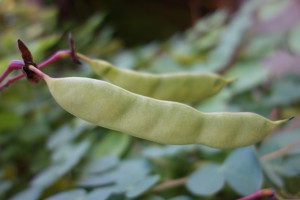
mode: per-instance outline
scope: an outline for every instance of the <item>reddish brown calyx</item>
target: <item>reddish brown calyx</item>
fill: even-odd
[[[69,33],[69,47],[71,51],[71,55],[73,62],[78,63],[76,64],[81,64],[81,63],[77,57],[75,49],[75,46],[73,38],[72,33]]]
[[[24,63],[24,65],[22,69],[24,73],[26,76],[27,80],[29,80],[31,82],[37,83],[41,78],[34,72],[29,69],[30,64],[31,65],[37,68],[37,66],[35,62],[33,62],[32,54],[31,53],[25,44],[19,39],[18,42],[18,47],[21,53]]]
[[[24,74],[25,73],[27,80],[34,83],[38,83],[38,82],[41,78],[36,73],[29,69],[29,67],[30,65],[24,65],[23,70]],[[35,66],[33,67],[37,68],[36,64],[34,65],[35,64],[31,64],[31,66]]]

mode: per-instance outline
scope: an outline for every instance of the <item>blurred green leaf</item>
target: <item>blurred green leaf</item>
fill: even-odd
[[[121,192],[125,192],[131,185],[136,183],[137,181],[141,180],[145,177],[150,173],[150,169],[148,163],[144,160],[128,160],[121,162],[118,166],[104,173],[96,174],[91,174],[85,175],[79,180],[77,184],[80,186],[89,187],[101,186],[111,184],[115,185],[116,191]]]
[[[114,193],[110,196],[109,197],[107,200],[128,200],[125,195],[124,193]]]
[[[72,145],[60,147],[56,152],[57,156],[54,156],[54,159],[53,159],[55,163],[44,170],[38,174],[34,177],[30,184],[34,187],[37,187],[44,188],[52,184],[71,169],[81,160],[85,153],[88,149],[91,143],[87,140],[83,141],[77,145]]]
[[[131,69],[135,68],[137,64],[136,61],[137,61],[136,56],[133,51],[124,51],[124,50],[115,55],[112,63],[116,66],[120,67],[121,68],[127,69]]]
[[[212,48],[218,44],[220,37],[221,37],[224,30],[224,28],[222,27],[218,27],[216,28],[209,31],[211,32],[209,32],[204,35],[203,35],[196,41],[195,46],[196,47],[198,51],[204,51],[209,49]]]
[[[166,54],[162,54],[154,60],[153,61],[148,68],[150,72],[159,74],[168,73],[180,72],[183,70],[181,64],[173,60],[170,56]]]
[[[142,159],[138,159],[134,160],[129,160],[123,161],[116,171],[114,177],[115,175],[116,180],[116,184],[118,191],[124,192],[128,190],[131,186],[144,179],[149,174],[151,169],[149,164],[146,160]]]
[[[298,176],[300,173],[300,156],[298,155],[294,156],[292,156],[285,159],[280,168],[280,172],[279,173],[286,177],[291,177]]]
[[[158,182],[160,178],[158,175],[151,175],[153,176],[149,176],[145,177],[141,180],[130,186],[129,187],[127,190],[126,195],[129,198],[134,198],[138,197],[148,190]]]
[[[271,19],[277,15],[289,5],[291,3],[288,1],[273,0],[272,3],[269,3],[268,6],[264,6],[260,7],[258,15],[262,21],[266,21]]]
[[[284,186],[284,182],[280,175],[278,175],[277,168],[276,170],[277,166],[278,165],[274,165],[273,163],[266,162],[262,162],[262,167],[266,175],[272,183],[279,187],[283,187]]]
[[[192,198],[187,196],[181,195],[183,196],[179,196],[171,198],[170,200],[192,200]]]
[[[229,91],[231,89],[224,89],[218,94],[205,100],[202,102],[196,107],[199,111],[204,112],[223,112],[228,111],[229,107],[229,101],[232,95]],[[235,84],[234,82],[233,84]]]
[[[10,129],[19,129],[21,124],[23,123],[23,118],[22,120],[21,116],[16,113],[10,112],[1,112],[0,115],[0,122],[1,120],[0,127],[0,133],[1,133]]]
[[[42,56],[44,52],[58,42],[60,35],[58,34],[54,34],[45,37],[37,41],[34,41],[28,44],[28,48],[29,47],[32,54],[34,58],[34,60],[38,61],[38,58],[42,57],[44,56]]]
[[[237,192],[242,195],[247,195],[253,193],[261,188],[263,183],[263,176],[261,167],[259,162],[254,151],[254,148],[251,146],[249,147],[240,148],[235,150],[228,156],[223,164],[224,172],[226,180],[233,189]]]
[[[106,15],[104,13],[100,13],[95,14],[88,19],[85,23],[80,26],[76,27],[76,31],[75,29],[76,34],[73,35],[76,37],[76,45],[80,48],[83,46],[88,46],[89,42],[92,42],[92,38],[94,37],[89,37],[87,36],[92,36],[94,32],[100,25],[103,21]]]
[[[47,147],[52,150],[68,143],[75,139],[85,131],[85,130],[93,128],[94,126],[82,120],[81,120],[76,119],[72,121],[72,124],[65,124],[53,133],[52,134],[49,138],[47,142]]]
[[[283,131],[279,134],[277,134],[265,141],[264,141],[259,149],[259,153],[262,155],[273,152],[292,144],[296,143],[300,141],[299,128],[298,126],[298,128],[290,130]],[[291,149],[288,153],[288,155],[300,154],[300,146],[296,146],[296,147]],[[281,159],[281,157],[279,157],[275,159]]]
[[[13,183],[11,181],[5,180],[0,180],[0,198],[2,197],[2,193],[3,194],[13,186]]]
[[[38,200],[41,193],[42,192],[42,188],[38,187],[31,187],[27,189],[26,189],[19,193],[18,193],[9,199],[10,200],[23,200],[27,199],[34,200]]]
[[[129,135],[115,131],[109,131],[104,137],[104,138],[100,140],[97,144],[93,144],[94,148],[92,150],[91,157],[96,158],[107,155],[114,155],[118,157],[120,157],[126,150],[129,146],[131,139],[131,137]]]
[[[74,137],[76,137],[77,134],[74,134],[72,129],[69,124],[65,125],[64,125],[51,135],[51,136],[48,140],[47,145],[49,149],[53,149],[68,142],[69,141]]]
[[[300,92],[298,88],[300,81],[299,76],[291,76],[291,75],[275,81],[272,85],[271,93],[270,97],[265,100],[266,101],[265,103],[272,106],[286,106],[286,105],[300,101]]]
[[[186,39],[182,37],[175,36],[171,39],[170,44],[170,53],[173,59],[179,63],[183,64],[183,65],[192,63],[196,60],[195,59],[197,53],[198,52],[194,51],[192,44],[191,46]]]
[[[86,198],[86,191],[82,189],[76,189],[74,190],[66,191],[56,194],[45,199],[46,200],[85,200]]]
[[[286,36],[283,34],[276,33],[276,34],[269,35],[271,34],[263,35],[256,35],[246,47],[245,45],[245,49],[244,51],[245,57],[248,57],[254,59],[260,59],[268,56],[274,52],[274,49],[278,49]]]
[[[115,187],[106,186],[108,187],[103,187],[92,190],[90,193],[88,193],[86,200],[107,200],[109,196],[110,196],[114,193],[115,189]]]
[[[115,167],[119,164],[119,160],[118,157],[114,156],[107,155],[107,156],[100,157],[99,159],[94,160],[91,162],[83,169],[84,173],[101,173]]]
[[[257,62],[253,61],[248,61],[241,63],[236,63],[235,67],[234,67],[226,73],[226,76],[230,77],[234,77],[238,79],[233,83],[232,84],[229,89],[232,94],[240,93],[251,89],[257,86],[262,83],[266,80],[268,74],[266,69],[261,66],[262,65]],[[251,78],[248,76],[251,75]]]
[[[262,163],[263,168],[266,174],[271,181],[278,186],[281,187],[285,186],[284,180],[281,176],[285,176],[289,177],[294,176],[299,173],[298,169],[299,163],[299,159],[300,147],[296,146],[288,151],[287,154],[280,156],[280,155],[270,160],[264,161]],[[285,148],[289,145],[297,143],[300,139],[299,133],[299,129],[290,130],[284,131],[279,134],[275,135],[267,140],[263,142],[259,149],[259,154],[263,156],[276,151],[280,149]]]
[[[288,42],[290,50],[295,54],[300,54],[300,36],[299,38],[300,32],[300,24],[299,24],[293,29],[292,30],[290,34]]]
[[[206,196],[214,194],[218,192],[223,186],[225,182],[225,179],[222,168],[219,164],[211,163],[210,164],[206,164],[206,165],[193,172],[189,177],[187,181],[186,186],[193,194],[201,196]]]
[[[154,158],[161,157],[165,156],[164,148],[155,146],[153,147],[149,147],[143,150],[143,155],[149,158]]]
[[[115,184],[116,180],[115,179],[115,172],[106,172],[105,174],[95,175],[86,175],[80,179],[77,183],[78,186],[87,187],[94,187],[108,185]]]
[[[241,43],[245,36],[247,31],[251,24],[252,20],[252,15],[257,7],[259,1],[255,0],[251,1],[245,2],[244,6],[236,13],[236,15],[231,22],[226,28],[223,33],[220,40],[219,44],[213,51],[209,56],[209,62],[210,68],[215,71],[223,67],[233,56],[236,50]]]
[[[216,151],[219,151],[219,149],[215,149],[201,145],[166,145],[162,146],[152,146],[144,149],[143,151],[143,155],[149,158],[167,157],[176,156],[181,153],[185,153],[195,151],[201,151],[212,153]]]
[[[197,21],[193,28],[194,32],[195,33],[210,32],[212,28],[217,28],[224,25],[225,20],[228,15],[227,11],[223,10],[219,10],[210,15],[205,17],[204,19]]]

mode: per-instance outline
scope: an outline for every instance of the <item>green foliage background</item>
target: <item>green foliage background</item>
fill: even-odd
[[[262,188],[275,188],[279,198],[299,198],[300,170],[300,127],[298,118],[278,130],[258,145],[236,149],[219,150],[197,145],[162,145],[131,137],[125,134],[94,126],[76,118],[67,113],[56,104],[43,82],[35,85],[19,80],[0,93],[0,198],[13,200],[28,199],[68,200],[79,199],[86,200],[99,199],[141,199],[154,200],[167,199],[178,200],[201,199],[234,199],[254,192]],[[58,50],[67,48],[67,33],[72,31],[77,50],[87,55],[105,59],[120,67],[156,73],[187,71],[212,71],[221,73],[225,76],[238,78],[236,82],[215,96],[192,106],[204,112],[225,111],[252,111],[267,117],[284,118],[298,115],[299,111],[300,93],[298,88],[300,71],[300,26],[296,0],[286,1],[274,0],[262,3],[258,1],[248,1],[233,15],[223,10],[219,10],[200,20],[193,26],[182,32],[175,33],[167,39],[157,40],[129,47],[120,37],[116,37],[115,30],[119,29],[106,21],[110,9],[92,13],[85,23],[73,21],[57,22],[58,8],[50,6],[42,7],[20,1],[0,1],[1,30],[0,35],[0,72],[4,71],[11,60],[21,58],[16,46],[17,39],[21,38],[30,49],[36,62],[40,62]],[[96,77],[87,65],[77,65],[65,58],[51,65],[43,70],[55,77],[72,76],[83,76]],[[287,147],[287,151],[280,153],[276,151]],[[137,27],[139,34],[143,34],[143,28]],[[131,25],[128,32],[133,31]]]

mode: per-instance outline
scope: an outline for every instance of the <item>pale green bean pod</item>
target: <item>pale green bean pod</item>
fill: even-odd
[[[233,79],[226,79],[216,74],[210,73],[199,73],[199,72],[163,74],[155,74],[133,71],[135,70],[122,69],[115,66],[108,62],[97,59],[92,59],[78,53],[77,56],[82,59],[88,62],[95,73],[108,80],[112,83],[134,93],[162,100],[167,100],[186,103],[195,103],[216,94],[226,85],[233,81]]]
[[[268,135],[279,125],[288,120],[272,121],[253,113],[202,113],[187,105],[175,102],[159,100],[139,95],[104,81],[87,78],[72,77],[66,78],[52,78],[44,74],[40,75],[45,79],[52,95],[55,99],[65,110],[78,117],[91,123],[110,129],[115,130],[129,134],[133,136],[159,143],[168,144],[201,144],[218,148],[229,148],[245,146],[257,143]],[[40,73],[36,68],[31,67],[30,70]]]

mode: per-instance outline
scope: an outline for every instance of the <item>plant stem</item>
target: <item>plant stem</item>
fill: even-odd
[[[34,72],[39,76],[44,79],[48,77],[49,76],[45,74],[37,68],[31,65],[30,64],[29,69]]]
[[[158,192],[166,190],[172,188],[180,186],[185,184],[188,178],[189,177],[184,177],[176,179],[168,180],[158,185],[149,191],[152,192]]]
[[[258,198],[265,197],[269,197],[274,196],[275,192],[273,189],[267,188],[269,189],[263,189],[251,194],[244,197],[237,199],[240,200],[252,200]]]
[[[38,68],[42,68],[50,64],[51,63],[55,62],[55,61],[66,57],[70,57],[71,55],[71,51],[69,50],[60,50],[56,52],[50,57],[38,65]]]
[[[300,146],[300,141],[297,142],[292,144],[291,144],[278,150],[267,154],[262,156],[261,157],[260,159],[264,161],[270,160],[286,154],[292,149],[297,147]]]
[[[92,62],[92,59],[80,53],[76,53],[76,56],[81,59],[86,61],[87,62]]]

